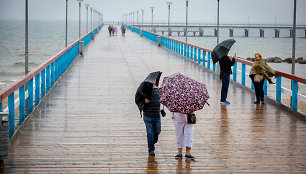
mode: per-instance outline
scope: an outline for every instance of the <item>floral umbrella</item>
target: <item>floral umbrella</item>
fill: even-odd
[[[190,78],[180,73],[177,73],[164,78],[161,87],[159,88],[160,98],[160,102],[168,108],[172,112],[177,112],[187,114],[194,112],[203,108],[205,104],[209,97],[207,90],[206,85]]]

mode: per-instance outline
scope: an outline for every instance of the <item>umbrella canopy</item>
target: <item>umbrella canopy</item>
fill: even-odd
[[[148,75],[145,79],[139,86],[136,92],[135,97],[135,102],[138,107],[141,113],[144,108],[145,98],[149,99],[150,100],[152,95],[153,85],[155,81],[155,85],[158,86],[159,84],[160,77],[162,73],[163,72],[158,71],[157,72],[153,72]]]
[[[187,114],[194,112],[203,108],[205,104],[209,97],[207,90],[206,85],[200,82],[194,80],[180,73],[176,73],[163,79],[163,83],[159,89],[160,97],[160,102],[168,108],[172,112],[177,112]]]
[[[222,57],[224,57],[231,48],[232,46],[236,41],[233,39],[229,39],[225,40],[220,43],[213,49],[212,54],[212,59],[214,64],[218,62]]]

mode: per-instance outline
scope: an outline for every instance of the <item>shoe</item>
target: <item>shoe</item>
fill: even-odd
[[[181,159],[183,157],[182,154],[177,154],[175,157],[175,159]]]
[[[259,104],[261,102],[257,101],[252,102],[255,104]]]
[[[265,101],[261,101],[261,104],[265,104]]]
[[[195,160],[195,159],[191,154],[189,155],[185,155],[186,160]]]
[[[154,152],[149,152],[149,155],[154,156],[155,156],[155,152],[153,151]]]
[[[221,100],[220,104],[230,104],[230,102],[226,101],[224,101],[222,102]]]

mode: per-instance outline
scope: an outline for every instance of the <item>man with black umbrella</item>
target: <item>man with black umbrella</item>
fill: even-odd
[[[220,103],[223,104],[229,104],[231,103],[226,100],[227,99],[227,95],[229,86],[230,78],[230,74],[232,74],[231,65],[232,67],[235,63],[236,54],[233,59],[230,59],[228,56],[229,51],[234,43],[237,42],[233,39],[227,39],[218,44],[213,50],[211,54],[212,58],[214,64],[218,62],[219,60],[220,70],[220,78],[222,81],[221,98]]]
[[[229,104],[231,103],[226,100],[227,99],[227,95],[229,86],[230,78],[230,74],[232,74],[231,65],[232,67],[235,63],[235,60],[236,56],[233,57],[235,58],[230,59],[228,56],[228,51],[227,54],[219,60],[220,68],[220,79],[222,80],[221,97],[220,103],[223,104]]]
[[[162,72],[158,71],[156,72],[150,73],[144,81],[139,86],[135,95],[135,102],[139,109],[141,116],[143,111],[143,119],[145,123],[146,127],[147,137],[148,149],[149,155],[155,155],[155,146],[154,146],[157,142],[158,141],[158,137],[161,131],[160,107],[161,106],[159,102],[160,98],[157,86],[158,86],[160,77],[162,73]]]

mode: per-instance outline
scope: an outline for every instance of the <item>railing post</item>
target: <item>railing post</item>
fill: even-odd
[[[190,59],[193,60],[193,51],[194,49],[191,45],[190,49],[191,51],[190,55]]]
[[[22,125],[25,119],[25,85],[22,85],[19,89],[19,125]]]
[[[242,85],[246,86],[245,85],[245,77],[246,69],[246,65],[244,64],[242,64],[242,80],[241,78],[242,82],[241,80]]]
[[[53,86],[55,82],[55,77],[54,74],[55,76],[54,71],[54,62],[52,62],[51,65],[51,86]]]
[[[14,134],[15,128],[15,105],[14,92],[12,93],[8,96],[8,101],[9,117],[9,135],[10,139]]]
[[[253,82],[251,82],[251,89],[255,90],[255,87]]]
[[[213,63],[213,71],[216,72],[216,64]]]
[[[28,114],[31,114],[33,110],[33,78],[29,80],[28,85]]]
[[[4,111],[3,110],[3,102],[0,102],[0,112]]]
[[[205,68],[206,63],[206,59],[205,61],[206,57],[206,51],[203,50],[203,57],[202,64]]]
[[[50,65],[46,67],[46,91],[48,92],[50,89]]]
[[[189,49],[189,45],[187,45],[187,58],[190,58]]]
[[[206,53],[208,54],[207,58],[208,58],[207,64],[207,68],[210,69],[210,63],[211,53],[210,52]]]
[[[233,80],[236,81],[237,81],[237,63],[236,61],[233,67]]]
[[[198,64],[201,64],[201,49],[198,49]]]
[[[187,46],[188,45],[184,44],[184,54],[185,58],[187,54]]]
[[[40,74],[37,74],[35,77],[35,105],[37,106],[39,104],[40,100]]]
[[[194,48],[194,60],[196,63],[197,59],[197,48]]]
[[[41,97],[43,98],[45,95],[45,70],[44,68],[41,72]]]
[[[297,110],[298,108],[298,102],[297,98],[298,92],[298,82],[294,80],[292,80],[292,90],[291,105],[292,109]]]
[[[263,86],[264,94],[265,95],[267,95],[267,80],[265,78]]]
[[[276,100],[277,102],[281,102],[281,85],[282,77],[281,76],[277,76],[276,79],[277,79],[276,84]]]

